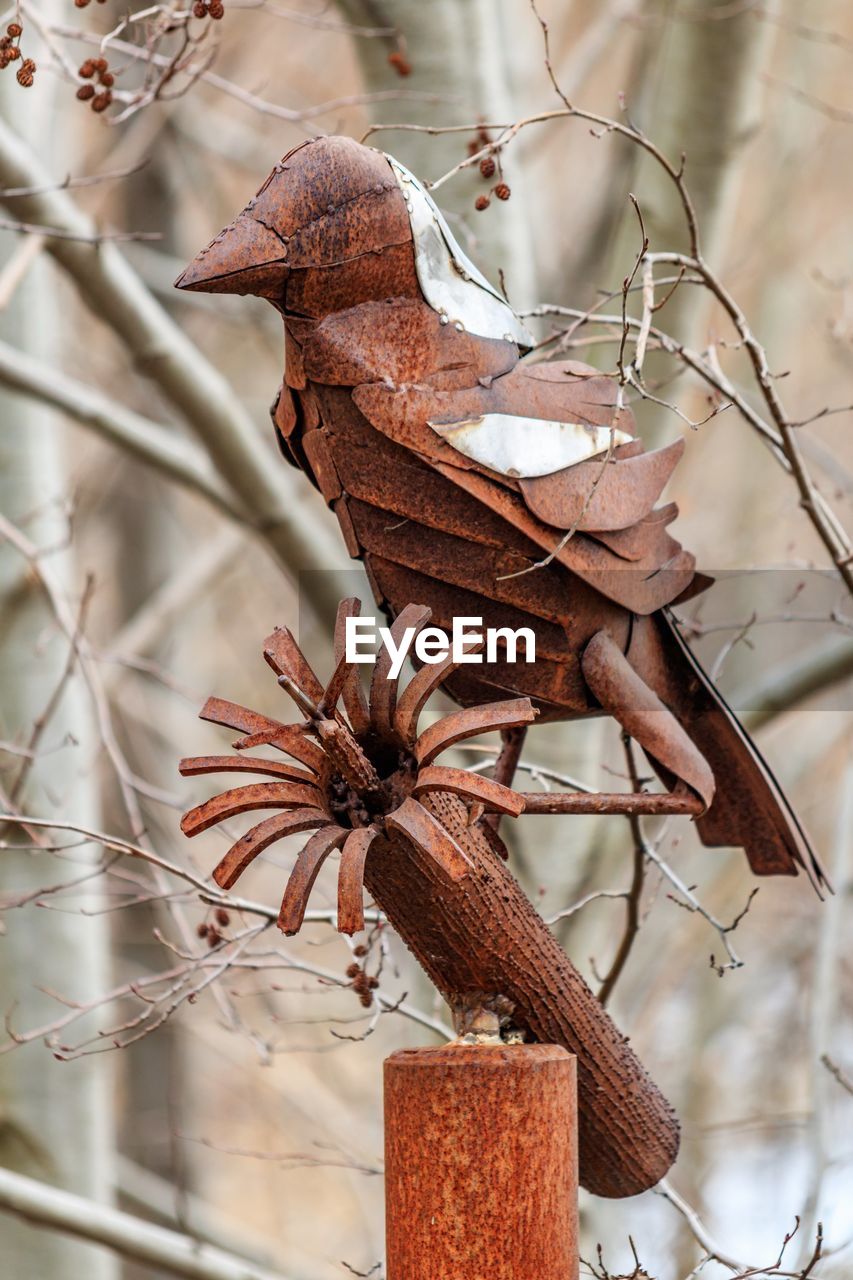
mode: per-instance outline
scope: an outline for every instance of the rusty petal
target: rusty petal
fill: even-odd
[[[276,629],[264,642],[263,651],[266,662],[278,676],[285,675],[297,685],[300,690],[316,703],[323,698],[323,685],[313,671],[290,630],[286,627]]]
[[[296,934],[302,925],[310,894],[317,876],[325,860],[332,851],[343,843],[349,833],[346,829],[334,826],[315,832],[298,856],[284,893],[277,923],[279,929],[288,936]]]
[[[466,877],[471,864],[470,860],[459,845],[435,817],[413,798],[409,797],[393,812],[386,817],[385,824],[390,830],[400,832],[424,854],[435,862],[450,880],[456,882]]]
[[[413,753],[420,767],[428,765],[440,752],[465,739],[498,729],[514,727],[532,723],[536,716],[536,712],[528,698],[521,698],[492,703],[482,707],[466,708],[443,718],[423,731],[414,744]]]
[[[411,745],[415,739],[419,717],[424,707],[434,691],[438,688],[448,675],[461,665],[450,653],[437,664],[426,664],[415,674],[399,697],[394,715],[394,726],[397,733],[406,744]],[[486,643],[482,638],[465,650],[465,657],[480,653]]]
[[[182,758],[178,767],[180,775],[189,777],[221,772],[233,772],[265,775],[279,778],[289,782],[316,785],[315,775],[283,761],[239,755],[212,755]]]
[[[199,834],[212,826],[245,812],[261,809],[278,808],[297,808],[301,806],[316,806],[324,803],[322,793],[316,785],[306,786],[288,783],[261,783],[227,790],[185,813],[180,826],[186,836],[191,837]]]
[[[369,702],[374,729],[382,736],[387,737],[393,735],[393,719],[397,700],[398,680],[389,678],[392,657],[388,647],[382,646],[374,664],[370,688]],[[400,644],[407,629],[412,628],[416,634],[424,627],[431,617],[431,609],[420,605],[410,604],[401,611],[390,628],[390,633],[395,649],[399,649]]]
[[[338,881],[337,927],[339,931],[350,936],[364,929],[363,888],[365,862],[371,845],[378,834],[377,827],[372,826],[365,828],[350,831],[342,848]]]
[[[700,796],[707,808],[713,800],[715,787],[713,774],[705,759],[673,715],[633,669],[625,656],[605,632],[600,632],[588,643],[581,660],[582,670],[591,689],[606,710],[618,720],[624,731],[637,741],[651,757]]]
[[[480,803],[486,810],[517,817],[525,810],[525,803],[521,795],[510,788],[492,780],[462,769],[440,766],[433,766],[420,769],[414,789],[414,794],[443,790]]]
[[[366,698],[361,686],[357,668],[353,666],[342,688],[342,697],[349,721],[356,734],[363,734],[369,727],[370,717]],[[340,664],[345,656],[345,627],[347,618],[360,616],[362,602],[356,598],[347,598],[339,604],[336,617],[334,636],[334,650],[336,663]]]
[[[327,814],[318,808],[310,807],[279,815],[275,815],[254,826],[232,846],[213,872],[213,878],[219,887],[226,890],[230,889],[249,864],[270,845],[286,836],[329,825],[330,820]]]
[[[324,715],[334,715],[345,685],[348,683],[355,669],[353,664],[347,661],[345,655],[337,660],[333,673],[325,687],[319,708]]]
[[[306,739],[302,729],[293,725],[286,725],[236,704],[219,698],[209,698],[199,714],[201,719],[244,732],[246,736],[234,744],[242,750],[257,746],[270,745],[295,758],[315,772],[323,769],[325,762],[324,754],[317,746]]]

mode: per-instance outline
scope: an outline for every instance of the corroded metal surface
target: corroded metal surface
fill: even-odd
[[[524,361],[531,340],[508,304],[465,257],[422,184],[392,158],[345,138],[320,138],[285,155],[246,209],[191,263],[177,284],[182,288],[255,294],[271,301],[285,318],[286,369],[273,417],[285,455],[304,470],[334,510],[349,553],[362,558],[378,602],[393,618],[415,599],[432,609],[433,625],[447,627],[455,614],[505,616],[486,625],[530,626],[536,634],[538,661],[533,669],[498,658],[485,667],[444,671],[444,689],[465,705],[493,702],[512,693],[530,696],[544,721],[606,712],[625,722],[629,685],[617,649],[660,706],[655,732],[640,739],[664,777],[684,780],[707,802],[713,787],[683,742],[685,729],[714,771],[718,793],[697,827],[706,843],[742,845],[756,874],[795,874],[802,865],[819,883],[821,868],[771,772],[660,611],[708,584],[670,532],[675,507],[655,505],[683,450],[683,441],[645,454],[614,378],[575,361]],[[601,661],[584,663],[584,648],[603,632],[615,646]],[[569,463],[573,441],[598,455]],[[623,690],[605,703],[598,691],[615,683]],[[585,677],[596,667],[598,689]]]
[[[385,1149],[387,1280],[577,1280],[578,1266],[575,1060],[558,1046],[492,1045],[484,1043],[399,1051],[385,1062]]]
[[[473,997],[501,1007],[516,1038],[563,1046],[579,1059],[581,1178],[589,1189],[606,1196],[633,1195],[654,1184],[667,1171],[678,1149],[678,1125],[672,1110],[503,863],[505,849],[489,823],[490,814],[510,816],[549,811],[499,781],[440,763],[441,753],[460,741],[500,727],[512,741],[537,715],[529,699],[517,698],[451,713],[418,734],[419,717],[435,684],[419,672],[398,696],[396,681],[373,682],[367,700],[356,688],[357,672],[340,652],[328,682],[320,681],[289,631],[277,631],[264,643],[264,657],[305,719],[293,726],[216,698],[205,704],[204,715],[247,734],[239,743],[264,742],[284,752],[298,752],[302,766],[285,766],[298,777],[278,777],[270,760],[230,756],[187,758],[180,766],[186,776],[243,770],[244,764],[276,780],[233,788],[189,811],[182,824],[187,835],[195,836],[219,821],[263,808],[274,811],[235,841],[212,875],[226,889],[274,842],[292,834],[314,832],[299,854],[285,888],[277,924],[288,935],[300,929],[316,875],[335,850],[341,851],[338,879],[338,929],[351,934],[364,928],[363,891],[367,890],[454,1010],[468,1007]],[[614,812],[661,797],[622,795],[599,797],[597,811]],[[349,599],[339,607],[336,650],[340,651],[345,619],[357,615],[360,603]],[[430,610],[415,605],[397,621],[413,625],[427,622]]]

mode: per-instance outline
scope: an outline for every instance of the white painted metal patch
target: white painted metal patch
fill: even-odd
[[[509,305],[462,250],[443,216],[428,193],[416,177],[398,161],[385,153],[406,200],[415,247],[416,269],[420,286],[426,300],[445,320],[479,336],[510,340],[525,348],[532,346],[535,340]]]
[[[606,452],[610,447],[614,448],[633,439],[627,432],[605,426],[597,426],[502,414],[487,414],[480,417],[452,423],[428,423],[450,445],[466,456],[500,474],[515,478],[531,478],[550,474]]]

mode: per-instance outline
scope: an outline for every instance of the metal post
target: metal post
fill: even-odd
[[[576,1059],[560,1046],[458,1042],[441,1048],[398,1051],[385,1061],[385,1124],[387,1280],[576,1280],[578,1274],[577,1233],[577,1132]]]

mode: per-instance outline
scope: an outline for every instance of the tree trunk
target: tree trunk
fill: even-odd
[[[62,1064],[38,1041],[0,1057],[0,1164],[90,1198],[107,1202],[112,1186],[113,1113],[112,1060],[107,1054]],[[31,905],[6,914],[7,932],[0,940],[0,1003],[4,1012],[14,1008],[13,1024],[22,1029],[56,1015],[61,1007],[37,988],[46,987],[83,1002],[109,988],[109,917],[75,913],[70,902],[61,910],[39,910]],[[24,746],[67,665],[70,645],[59,629],[34,574],[10,544],[0,544],[0,642],[3,651],[2,738]],[[53,414],[18,396],[5,395],[0,430],[0,508],[38,547],[60,547],[69,534],[64,508],[70,489],[61,429]],[[72,675],[38,745],[44,759],[37,758],[18,802],[26,811],[43,817],[58,813],[90,826],[99,826],[98,788],[94,772],[95,730],[90,701],[79,674]],[[15,1219],[3,1222],[0,1267],[3,1276],[52,1280],[109,1280],[117,1274],[114,1259],[102,1251]],[[51,356],[55,339],[48,264],[42,258],[34,264],[0,319],[0,335],[33,355]],[[12,897],[58,881],[79,879],[101,850],[82,846],[67,863],[47,854],[3,851],[4,891]],[[40,142],[57,136],[49,73],[42,72],[37,95],[5,80],[2,95],[20,133]],[[42,563],[61,590],[74,590],[75,576],[72,552],[50,553]],[[13,785],[23,758],[5,754],[1,779],[5,792]],[[97,891],[87,884],[74,894],[73,907],[95,907]],[[7,255],[21,248],[22,238],[5,235]],[[21,828],[2,837],[11,843],[27,843]],[[64,157],[57,172],[67,173],[70,162]]]
[[[478,121],[511,122],[516,114],[511,75],[515,7],[504,0],[401,0],[338,0],[339,7],[349,20],[362,25],[395,27],[403,35],[410,73],[402,78],[389,59],[398,49],[395,39],[357,39],[356,48],[368,93],[386,90],[437,95],[435,104],[417,100],[378,103],[371,108],[375,121],[443,126]],[[506,203],[492,197],[490,208],[477,213],[473,203],[500,179],[497,174],[487,182],[476,167],[458,175],[436,195],[461,243],[496,286],[503,271],[510,300],[517,309],[532,305],[537,296],[531,228],[519,190]],[[384,131],[371,137],[371,144],[393,154],[421,178],[433,180],[465,158],[471,134],[459,133],[435,136],[419,132]],[[503,177],[513,188],[513,162],[510,156]]]

